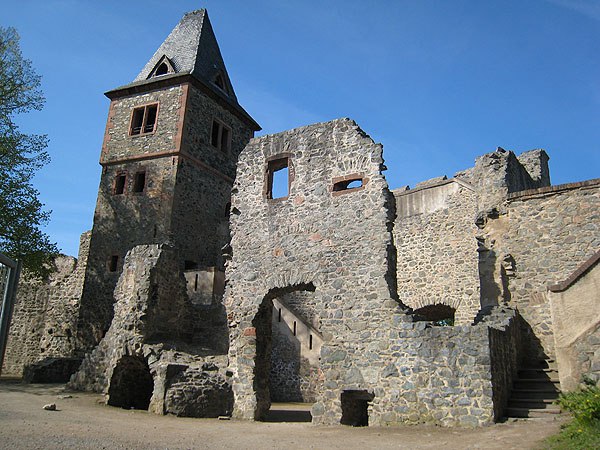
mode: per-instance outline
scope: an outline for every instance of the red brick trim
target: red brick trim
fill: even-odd
[[[561,282],[553,285],[548,285],[548,290],[552,292],[560,292],[564,291],[572,285],[576,281],[581,277],[590,269],[600,260],[600,249],[594,255],[578,267],[568,278]]]
[[[178,151],[169,151],[167,152],[148,153],[109,161],[102,161],[99,163],[103,166],[109,166],[133,162],[169,157],[182,157],[189,161],[196,166],[222,179],[232,185],[234,180],[221,172],[200,160],[186,153]]]
[[[534,197],[554,194],[575,189],[593,187],[600,186],[600,178],[598,178],[580,182],[570,183],[533,189],[511,193],[507,197],[508,201],[515,200],[525,200],[529,198],[534,198]]]

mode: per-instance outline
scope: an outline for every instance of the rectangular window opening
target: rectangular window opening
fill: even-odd
[[[117,174],[116,178],[115,179],[114,190],[114,194],[118,195],[123,194],[125,190],[126,180],[126,174]]]
[[[293,323],[293,335],[296,336],[297,330],[297,323],[295,320]]]
[[[195,291],[197,291],[198,287],[198,282],[199,274],[196,273],[195,275],[194,290]]]
[[[139,172],[135,174],[134,181],[133,191],[137,193],[140,193],[144,191],[146,182],[146,173],[145,171],[143,172]]]
[[[116,272],[118,267],[119,256],[117,255],[111,255],[110,259],[109,260],[108,268],[109,272]]]
[[[289,196],[290,174],[288,157],[267,162],[268,163],[268,169],[267,180],[268,184],[267,189],[267,198],[274,199],[285,198]]]
[[[313,338],[312,334],[310,335],[309,336],[309,349],[312,350],[313,348]]]
[[[231,132],[230,128],[215,119],[213,119],[211,131],[211,145],[225,153],[229,151],[230,146],[231,142]]]
[[[136,108],[133,111],[129,133],[131,136],[145,134],[154,132],[156,127],[158,104],[154,104]]]
[[[282,314],[281,308],[278,308],[278,322],[281,322]]]

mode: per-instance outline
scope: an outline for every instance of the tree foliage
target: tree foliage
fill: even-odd
[[[14,121],[14,115],[42,109],[45,100],[40,87],[40,78],[33,69],[30,61],[23,58],[19,47],[19,36],[14,28],[0,28],[0,251],[15,259],[21,260],[25,268],[34,275],[43,276],[47,274],[50,260],[57,254],[56,245],[50,242],[49,238],[40,228],[49,221],[50,212],[42,210],[43,204],[38,200],[39,192],[32,186],[32,180],[36,172],[49,161],[49,155],[45,150],[47,143],[47,136],[21,133]]]

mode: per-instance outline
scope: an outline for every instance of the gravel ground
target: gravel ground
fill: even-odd
[[[308,423],[262,423],[230,420],[177,418],[172,416],[159,416],[143,411],[130,411],[102,405],[98,395],[78,392],[66,392],[63,385],[27,385],[0,380],[0,448],[5,449],[179,449],[207,448],[226,449],[308,449],[396,448],[407,449],[520,449],[535,448],[545,437],[557,432],[565,417],[537,420],[523,420],[499,424],[478,429],[452,429],[428,426],[407,426],[395,428],[363,428],[314,426]],[[45,411],[43,405],[55,402],[57,411]]]

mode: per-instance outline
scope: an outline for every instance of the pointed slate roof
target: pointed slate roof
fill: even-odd
[[[190,76],[212,91],[219,98],[232,106],[250,121],[255,130],[260,130],[260,127],[239,104],[225,66],[217,41],[206,10],[200,9],[186,14],[161,45],[131,84],[106,92],[110,99],[112,95],[134,89],[138,90],[149,83],[160,82],[167,82],[171,79]],[[158,64],[167,60],[174,71],[164,75],[152,76]]]
[[[200,9],[186,14],[161,45],[135,79],[134,82],[146,80],[161,59],[165,56],[171,61],[176,73],[186,73],[191,74],[202,81],[213,86],[216,78],[221,73],[225,83],[225,93],[237,101],[233,88],[229,79],[223,59],[206,10]]]

